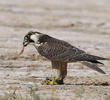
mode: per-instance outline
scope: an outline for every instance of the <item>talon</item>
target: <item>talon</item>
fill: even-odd
[[[64,84],[63,80],[60,80],[58,79],[56,80],[57,84],[62,85],[60,84]]]

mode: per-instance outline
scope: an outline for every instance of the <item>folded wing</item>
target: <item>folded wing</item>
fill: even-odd
[[[79,61],[86,61],[94,63],[98,63],[103,64],[100,62],[96,60],[106,60],[108,59],[104,58],[88,54],[82,50],[79,49],[75,47],[70,45],[69,43],[62,41],[60,41],[60,42],[56,44],[57,43],[47,43],[38,48],[38,52],[43,56],[51,60],[56,61],[66,62]]]

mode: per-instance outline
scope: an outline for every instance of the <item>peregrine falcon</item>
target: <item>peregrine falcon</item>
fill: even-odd
[[[88,54],[84,51],[77,48],[78,47],[73,46],[70,44],[62,40],[57,39],[46,34],[41,33],[36,31],[30,31],[25,35],[23,43],[23,48],[20,54],[22,54],[24,50],[24,46],[25,47],[29,44],[33,44],[33,45],[37,50],[40,55],[45,57],[51,61],[52,67],[54,69],[57,71],[57,75],[56,82],[59,84],[63,84],[63,81],[67,74],[67,64],[72,62],[83,61],[84,61],[97,64],[104,64],[98,61],[99,60],[109,60],[106,58],[100,57]],[[97,66],[96,68],[92,68],[99,72],[105,74],[105,72],[99,68]]]

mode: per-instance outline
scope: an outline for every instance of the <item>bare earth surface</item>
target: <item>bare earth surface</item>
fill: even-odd
[[[37,52],[34,47],[30,46],[27,47],[23,55],[17,56],[21,49],[24,35],[29,31],[32,30],[40,31],[60,39],[62,39],[70,43],[75,46],[80,48],[91,54],[108,58],[110,58],[110,0],[0,0],[0,93],[1,95],[16,88],[18,93],[26,94],[26,90],[28,85],[33,85],[37,84],[39,88],[38,92],[42,99],[49,99],[54,96],[58,100],[110,100],[110,86],[103,86],[103,84],[107,82],[110,83],[110,61],[101,61],[106,65],[99,65],[100,68],[104,70],[107,74],[103,75],[85,66],[80,63],[72,63],[68,65],[68,74],[65,80],[65,85],[58,85],[54,86],[46,85],[42,85],[39,83],[47,77],[51,77],[52,72],[50,62],[46,59],[40,56]]]

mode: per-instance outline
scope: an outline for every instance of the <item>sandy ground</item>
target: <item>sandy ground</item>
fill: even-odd
[[[8,91],[13,90],[14,87],[17,87],[17,91],[24,94],[26,93],[26,89],[29,84],[33,85],[37,84],[39,87],[39,93],[43,99],[49,98],[53,96],[61,100],[110,100],[110,86],[106,86],[100,85],[96,86],[95,84],[107,82],[110,82],[110,61],[101,61],[106,65],[100,65],[99,67],[104,70],[107,74],[103,75],[79,63],[73,63],[69,64],[68,69],[68,75],[65,80],[65,85],[59,86],[60,85],[54,86],[50,86],[40,85],[40,82],[46,78],[46,77],[50,77],[52,73],[51,68],[50,62],[44,58],[41,57],[32,46],[28,46],[25,50],[24,54],[20,56],[17,56],[21,49],[23,38],[26,33],[31,30],[34,30],[46,33],[57,38],[62,39],[70,43],[75,46],[80,48],[91,54],[100,56],[110,58],[110,0],[91,0],[93,1],[87,0],[0,0],[0,94],[3,94]]]

